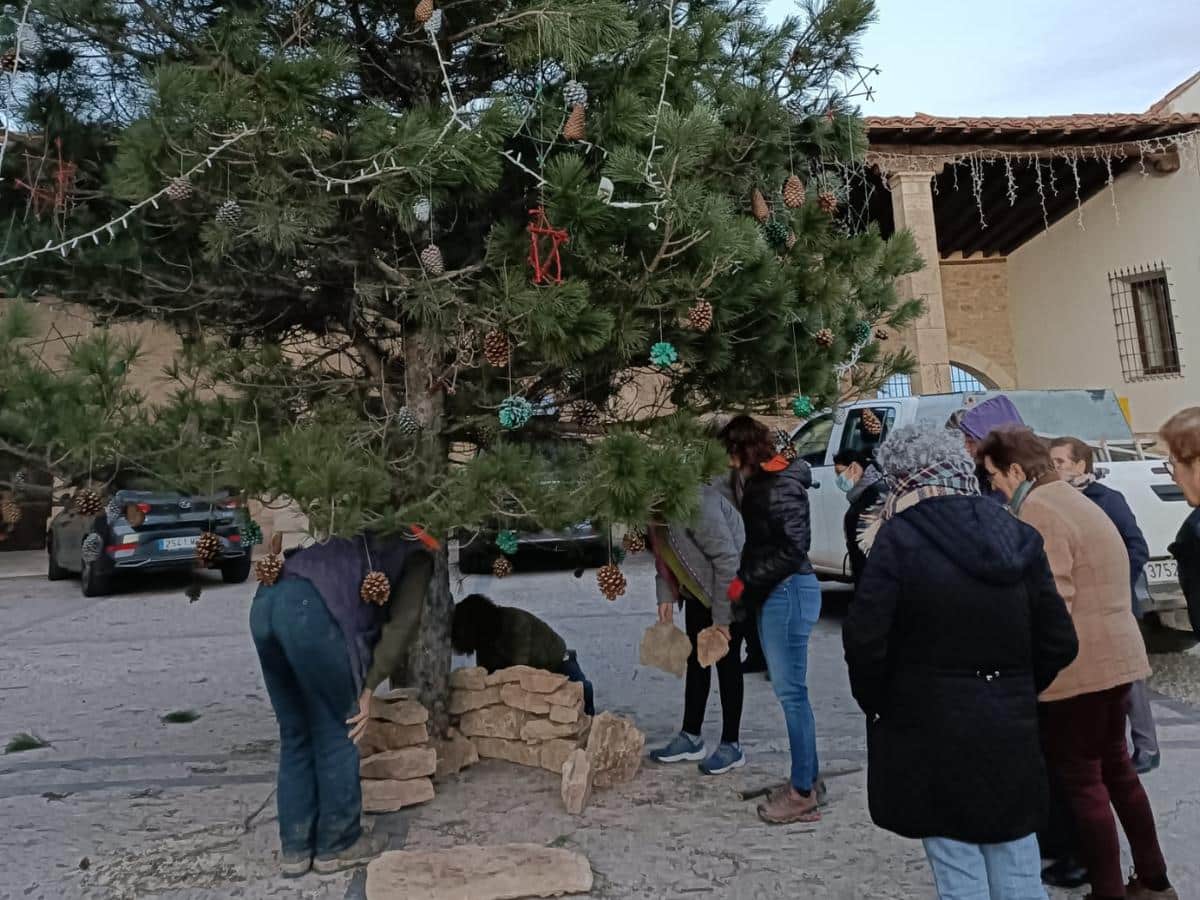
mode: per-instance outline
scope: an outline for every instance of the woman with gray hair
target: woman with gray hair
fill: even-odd
[[[871,816],[880,827],[923,842],[940,898],[990,897],[1011,900],[1044,900],[1036,832],[1047,810],[1046,775],[1038,737],[1037,696],[1074,657],[1078,647],[1070,616],[1057,591],[1039,533],[980,495],[974,462],[966,454],[960,436],[945,430],[906,427],[894,431],[875,453],[893,488],[873,531],[867,564],[844,627],[844,643],[853,694],[868,718],[868,793]]]

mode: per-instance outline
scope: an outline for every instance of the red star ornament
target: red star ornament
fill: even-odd
[[[529,259],[534,271],[534,284],[551,283],[562,284],[562,267],[559,247],[569,242],[568,232],[564,229],[558,229],[551,225],[542,206],[529,211],[531,220],[527,228],[529,233],[531,246]]]

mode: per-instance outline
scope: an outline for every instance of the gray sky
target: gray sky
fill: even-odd
[[[917,111],[943,115],[1041,115],[1092,112],[1140,112],[1200,68],[1200,0],[999,0],[876,0],[880,18],[863,43],[862,62],[880,66],[881,74],[873,79],[875,101],[863,104],[864,115],[909,115]],[[792,0],[769,0],[770,13],[781,18],[796,8]]]

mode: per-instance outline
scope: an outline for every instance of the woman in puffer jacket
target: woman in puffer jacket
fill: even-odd
[[[756,609],[759,634],[775,693],[783,708],[789,736],[791,767],[789,783],[777,789],[758,809],[759,817],[770,824],[818,821],[818,764],[814,718],[806,684],[808,641],[821,613],[821,593],[808,556],[811,532],[807,490],[812,482],[809,467],[803,460],[791,461],[776,452],[769,428],[744,414],[731,420],[720,433],[732,466],[745,477],[741,506],[746,535],[738,574],[728,590],[731,599]]]

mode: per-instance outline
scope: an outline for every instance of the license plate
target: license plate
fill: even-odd
[[[199,536],[190,536],[188,537],[166,538],[159,541],[159,548],[166,551],[177,550],[194,549]]]
[[[1178,578],[1177,562],[1173,560],[1159,560],[1150,562],[1145,565],[1145,573],[1149,584],[1158,584],[1172,582],[1176,582]]]

